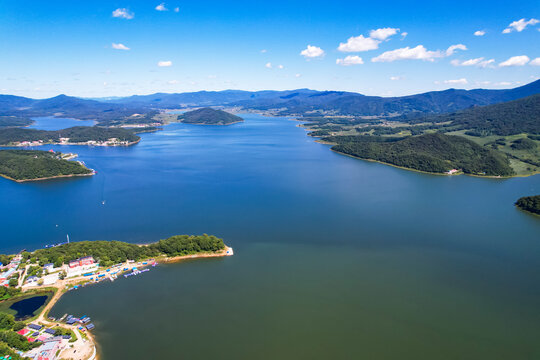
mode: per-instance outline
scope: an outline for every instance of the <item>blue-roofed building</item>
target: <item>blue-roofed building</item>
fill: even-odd
[[[56,332],[55,330],[51,329],[45,329],[44,332],[48,334],[54,335]]]
[[[93,323],[89,324],[85,327],[89,330],[91,330],[95,328],[95,327]]]
[[[33,330],[37,330],[38,331],[42,329],[43,327],[41,325],[33,324],[29,324],[28,327],[29,328]]]

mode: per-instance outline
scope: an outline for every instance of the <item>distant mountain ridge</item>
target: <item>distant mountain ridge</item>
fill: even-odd
[[[126,117],[136,113],[143,113],[159,109],[183,108],[197,106],[216,106],[239,107],[247,110],[268,111],[282,115],[307,115],[312,114],[366,116],[424,115],[454,112],[474,106],[490,105],[522,98],[540,93],[540,79],[529,84],[512,89],[496,90],[479,89],[469,90],[449,89],[399,97],[389,97],[367,96],[358,93],[338,91],[319,91],[307,89],[280,91],[267,90],[254,92],[237,90],[188,92],[175,94],[159,93],[148,95],[137,95],[121,98],[95,100],[83,99],[61,95],[48,99],[38,100],[8,95],[0,95],[0,115],[20,115],[35,116],[57,113],[82,119],[95,119],[97,113],[100,119],[109,120],[120,117]]]

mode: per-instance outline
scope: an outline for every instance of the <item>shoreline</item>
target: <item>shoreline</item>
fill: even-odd
[[[457,173],[453,174],[447,174],[443,173],[429,172],[401,166],[373,159],[363,158],[356,156],[340,152],[330,148],[331,151],[337,154],[347,156],[359,160],[367,161],[381,164],[386,165],[405,170],[426,174],[430,175],[443,176],[458,176],[463,175],[487,179],[509,179],[517,177],[525,177],[537,175],[538,174],[524,175],[502,176],[488,176],[473,174],[469,174],[462,172]],[[320,142],[321,144],[325,144],[324,142]],[[326,145],[331,145],[330,143]]]
[[[66,142],[67,143],[51,142],[43,143],[36,145],[29,145],[31,146],[23,145],[15,145],[11,144],[5,145],[0,145],[0,147],[35,147],[49,145],[60,145],[81,146],[90,146],[111,147],[125,147],[132,146],[137,144],[141,141],[141,137],[138,140],[124,144],[113,145],[95,144],[90,144],[83,142],[76,143],[72,143]]]
[[[97,174],[93,171],[92,173],[86,174],[78,174],[64,175],[60,175],[49,177],[41,178],[29,179],[17,180],[10,177],[6,175],[0,174],[0,177],[2,177],[15,182],[20,183],[38,181],[48,180],[52,179],[63,178],[78,177],[93,176]]]
[[[96,284],[99,282],[91,282],[83,276],[79,276],[74,278],[61,280],[56,284],[52,285],[45,285],[28,288],[20,294],[23,295],[27,292],[37,291],[53,288],[55,292],[48,302],[43,308],[34,320],[29,322],[34,322],[68,329],[73,331],[78,339],[77,341],[82,341],[83,345],[88,341],[87,348],[91,349],[91,354],[83,359],[88,360],[98,359],[97,342],[89,330],[84,333],[88,340],[84,340],[77,327],[50,320],[48,318],[49,313],[64,294],[68,292],[68,286],[72,284],[77,285],[82,283],[87,284]],[[216,252],[209,252],[175,256],[171,257],[159,256],[155,258],[155,262],[159,264],[174,263],[185,260],[201,258],[215,258],[235,255],[233,249],[227,245],[225,248]],[[137,261],[137,268],[145,268],[151,265],[149,259]],[[108,267],[104,267],[99,272],[104,271]],[[63,352],[69,349],[67,347]],[[146,265],[142,264],[147,261]]]

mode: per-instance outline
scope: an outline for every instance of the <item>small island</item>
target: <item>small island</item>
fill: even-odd
[[[67,177],[86,176],[94,175],[95,171],[86,167],[83,163],[76,161],[68,161],[78,156],[74,154],[64,154],[59,152],[32,150],[0,150],[0,176],[18,182],[33,181]]]
[[[187,112],[178,116],[178,121],[189,124],[210,125],[230,125],[235,123],[244,122],[243,118],[224,111],[210,108],[203,108]]]
[[[540,215],[540,195],[534,195],[536,196],[531,196],[523,197],[517,200],[515,204],[517,207],[525,211],[536,215]]]
[[[117,241],[96,241],[70,242],[48,246],[31,252],[23,251],[15,255],[0,255],[1,282],[0,291],[0,356],[10,356],[14,360],[46,354],[50,358],[70,358],[76,352],[79,359],[93,359],[96,355],[96,345],[92,332],[96,328],[89,316],[79,316],[67,314],[58,319],[49,315],[50,310],[63,294],[89,284],[115,280],[120,277],[128,278],[143,274],[159,263],[206,257],[220,257],[233,255],[233,250],[225,245],[222,239],[204,234],[195,236],[185,235],[177,235],[154,243],[139,245]],[[21,316],[18,304],[31,301],[35,303],[34,310]]]
[[[122,128],[111,128],[95,126],[77,126],[64,129],[51,131],[22,128],[12,128],[0,129],[0,146],[17,146],[21,147],[30,146],[37,146],[49,144],[66,145],[114,146],[128,146],[136,144],[140,141],[140,137],[136,135],[134,130]]]
[[[471,175],[498,177],[505,177],[515,175],[506,155],[481,146],[463,137],[447,135],[436,133],[428,133],[422,135],[403,138],[390,138],[370,136],[334,136],[323,138],[324,142],[336,144],[331,149],[337,152],[362,159],[376,161],[412,170],[431,173],[451,175],[463,173]]]

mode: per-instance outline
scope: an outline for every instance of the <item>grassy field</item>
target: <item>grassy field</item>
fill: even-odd
[[[538,173],[540,173],[540,167],[526,162],[526,160],[531,160],[537,163],[540,163],[540,141],[533,140],[537,145],[536,149],[532,150],[515,150],[511,145],[515,140],[527,138],[527,134],[521,134],[506,136],[499,136],[495,135],[491,136],[481,137],[470,136],[465,134],[465,130],[457,131],[446,133],[448,135],[456,135],[464,137],[481,145],[484,145],[492,143],[499,142],[496,146],[497,150],[501,151],[510,155],[511,156],[510,163],[512,167],[518,176],[526,176]]]

